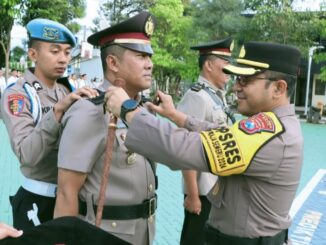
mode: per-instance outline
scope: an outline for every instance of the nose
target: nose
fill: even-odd
[[[153,63],[151,57],[147,56],[146,63],[146,69],[152,69],[153,67]]]
[[[59,62],[65,64],[66,64],[70,61],[71,57],[70,54],[66,54],[65,52],[60,52],[59,58]]]

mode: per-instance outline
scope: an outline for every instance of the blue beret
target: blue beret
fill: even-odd
[[[76,44],[76,39],[72,32],[66,27],[63,25],[57,22],[48,19],[44,19],[38,18],[39,19],[34,19],[29,22],[26,27],[30,38],[48,42],[57,43],[67,43],[71,45],[73,48]]]

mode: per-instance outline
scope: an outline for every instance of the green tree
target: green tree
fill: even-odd
[[[19,12],[21,1],[17,0],[4,0],[0,2],[0,20],[1,18],[0,25],[0,45],[4,55],[5,65],[6,70],[5,74],[5,78],[7,81],[9,66],[9,60],[11,41],[11,31],[16,17],[19,16],[20,12]]]
[[[182,79],[192,79],[197,73],[196,61],[197,59],[195,52],[189,50],[190,43],[193,43],[192,28],[192,17],[184,15],[184,8],[182,2],[179,0],[167,0],[163,1],[156,1],[154,6],[150,10],[156,18],[156,28],[152,40],[152,45],[155,53],[153,57],[154,67],[154,76],[159,89],[166,91],[173,95],[177,95],[178,90]]]
[[[19,62],[22,56],[26,56],[26,51],[22,48],[18,46],[14,47],[11,51],[10,60],[15,62]]]

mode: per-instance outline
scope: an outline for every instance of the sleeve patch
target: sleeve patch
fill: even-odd
[[[8,108],[11,114],[15,116],[19,116],[23,110],[25,105],[24,96],[19,94],[12,94],[8,96]]]
[[[235,174],[240,174],[246,171],[252,160],[261,147],[274,138],[284,132],[284,127],[277,117],[271,112],[266,113],[262,113],[248,119],[246,119],[236,123],[230,128],[223,128],[206,131],[201,132],[200,136],[203,144],[210,170],[214,174],[224,176]]]
[[[260,113],[256,115],[247,119],[244,119],[239,122],[239,129],[248,134],[252,134],[264,132],[269,132],[274,133],[275,131],[275,125],[271,117],[264,113]]]

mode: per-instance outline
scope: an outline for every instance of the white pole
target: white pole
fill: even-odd
[[[316,49],[320,49],[325,48],[322,46],[314,46],[309,48],[308,66],[307,75],[307,82],[306,93],[305,106],[304,115],[307,116],[308,108],[309,93],[310,85],[310,78],[311,66],[313,54]]]

